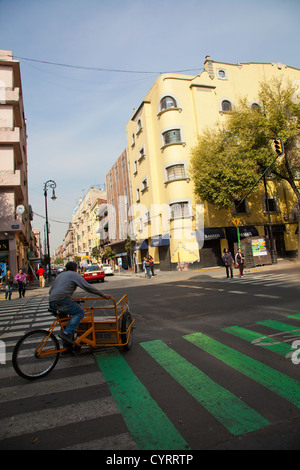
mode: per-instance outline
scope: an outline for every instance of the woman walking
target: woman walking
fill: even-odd
[[[244,255],[241,250],[242,249],[238,249],[238,251],[235,258],[236,264],[238,266],[239,270],[240,277],[243,277],[244,265],[244,259],[245,261]]]
[[[233,258],[231,252],[227,249],[229,248],[225,248],[224,251],[224,253],[222,259],[224,264],[226,268],[227,279],[229,279],[229,269],[230,271],[230,277],[233,278]]]
[[[18,284],[19,290],[19,298],[24,297],[25,297],[26,285],[26,281],[27,277],[26,273],[23,273],[22,269],[20,269],[18,274],[15,276],[15,280]]]
[[[2,280],[2,284],[3,282],[5,286],[5,299],[11,300],[12,295],[13,281],[13,277],[10,270],[7,270],[7,274],[3,276]]]

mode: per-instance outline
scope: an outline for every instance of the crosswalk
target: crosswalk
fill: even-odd
[[[261,273],[257,272],[255,273],[246,273],[242,278],[236,274],[232,280],[222,279],[219,281],[224,282],[229,282],[233,281],[235,283],[247,285],[258,285],[264,287],[290,288],[300,289],[300,282],[299,273]]]
[[[0,307],[0,340],[4,341],[6,346],[6,365],[0,365],[0,449],[70,449],[135,450],[136,446],[127,429],[92,354],[61,357],[54,371],[47,377],[33,382],[24,380],[17,375],[12,366],[11,357],[14,346],[23,333],[31,328],[48,328],[54,319],[48,311],[48,298],[39,296],[12,302],[1,302]]]
[[[281,322],[267,318],[247,326],[233,325],[218,329],[177,334],[172,341],[157,339],[134,344],[134,354],[125,354],[114,348],[88,354],[61,358],[53,372],[44,379],[28,382],[17,376],[11,366],[10,354],[17,339],[29,327],[47,327],[52,319],[47,310],[47,298],[40,297],[15,304],[16,310],[8,303],[0,304],[0,339],[5,341],[7,349],[7,364],[0,366],[0,449],[68,449],[137,450],[187,450],[225,448],[227,442],[238,445],[240,437],[253,439],[253,433],[267,431],[282,421],[290,422],[300,417],[300,392],[299,369],[291,359],[292,342],[300,338],[300,314],[286,314]],[[261,433],[258,445],[264,446]]]

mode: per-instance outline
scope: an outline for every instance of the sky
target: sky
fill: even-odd
[[[23,94],[28,140],[28,157],[29,201],[34,211],[33,228],[44,234],[45,214],[43,187],[48,180],[56,181],[56,201],[51,201],[51,191],[48,192],[48,214],[50,221],[50,253],[62,243],[75,208],[79,201],[92,185],[104,189],[105,176],[126,147],[126,125],[150,89],[160,73],[185,71],[191,75],[198,75],[203,68],[205,57],[208,53],[213,60],[230,63],[247,62],[279,62],[300,69],[300,0],[189,0],[0,0],[0,49],[12,51],[14,58],[20,61]]]

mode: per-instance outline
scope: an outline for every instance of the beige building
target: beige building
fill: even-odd
[[[19,62],[13,59],[11,51],[0,50],[0,263],[5,263],[15,276],[19,268],[28,268],[27,252],[30,244],[30,208],[28,202],[27,148],[26,123],[24,112],[20,67]]]
[[[72,218],[72,222],[74,242],[74,256],[80,257],[82,262],[90,262],[92,259],[91,253],[93,248],[99,246],[97,239],[97,231],[99,228],[98,213],[102,205],[106,204],[106,192],[92,186],[80,201],[73,214]]]
[[[138,239],[137,250],[140,264],[147,253],[151,254],[160,269],[173,269],[185,263],[194,268],[220,264],[223,248],[229,246],[233,251],[237,231],[233,224],[233,214],[226,211],[217,211],[204,201],[196,201],[189,171],[191,151],[206,128],[222,122],[242,97],[247,97],[250,106],[261,105],[258,101],[258,93],[260,82],[276,77],[296,83],[300,78],[300,70],[278,63],[248,63],[232,64],[215,62],[207,55],[204,65],[204,70],[197,76],[173,74],[163,74],[155,82],[127,125],[127,139],[133,202],[132,213],[134,217],[133,230]],[[268,193],[272,203],[271,218],[277,253],[280,257],[288,253],[295,253],[297,246],[296,225],[293,216],[294,196],[286,183],[276,183],[268,181]],[[239,215],[241,238],[266,237],[268,219],[266,214],[264,188],[260,186],[261,190],[250,196]]]

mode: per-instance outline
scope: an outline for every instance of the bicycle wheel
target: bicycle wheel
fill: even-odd
[[[34,330],[25,334],[17,343],[14,349],[12,359],[13,366],[16,372],[23,378],[32,380],[43,377],[52,371],[56,364],[59,358],[59,352],[55,352],[59,350],[59,342],[52,332],[39,354],[37,351],[39,347],[49,334],[49,332],[45,330]],[[41,355],[46,352],[50,352],[52,349],[53,353],[46,355]]]
[[[127,312],[123,315],[122,319],[121,328],[121,332],[125,332],[121,335],[122,342],[125,343],[127,340],[127,331],[132,321],[131,313]],[[133,331],[132,327],[131,327],[128,338],[128,340],[127,344],[123,346],[123,349],[127,351],[131,348],[133,341]]]

